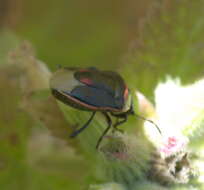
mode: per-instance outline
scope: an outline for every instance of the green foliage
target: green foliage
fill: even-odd
[[[132,50],[131,53],[127,59],[127,63],[121,66],[120,67],[121,71],[128,80],[131,85],[135,88],[136,87],[145,94],[152,95],[152,92],[159,80],[163,80],[167,74],[175,77],[179,76],[184,83],[189,83],[203,76],[204,65],[202,63],[204,59],[203,54],[203,47],[202,43],[204,39],[203,34],[204,23],[202,19],[204,14],[203,7],[203,1],[201,0],[196,1],[184,0],[178,1],[174,0],[172,1],[163,1],[163,3],[159,3],[158,1],[149,13],[147,13],[147,17],[142,21],[142,27],[135,43],[135,51]]]
[[[1,91],[0,100],[1,109],[0,114],[0,187],[4,190],[22,189],[31,190],[41,189],[46,190],[84,189],[99,190],[126,189],[130,190],[141,189],[157,190],[178,189],[204,189],[198,180],[190,181],[191,185],[170,186],[166,187],[160,185],[160,180],[153,182],[146,180],[146,175],[151,168],[149,164],[158,159],[152,155],[156,150],[144,134],[142,123],[138,123],[134,117],[130,118],[122,127],[133,134],[120,135],[110,133],[110,138],[104,138],[101,146],[100,153],[95,148],[96,143],[106,125],[104,118],[98,113],[92,124],[76,139],[70,140],[68,137],[72,130],[83,125],[90,116],[90,113],[77,110],[62,104],[57,104],[55,100],[47,95],[40,96],[41,90],[48,89],[48,83],[50,72],[41,61],[37,60],[32,50],[25,43],[15,50],[20,40],[8,31],[2,31],[0,35],[0,87]],[[38,11],[38,23],[34,24],[36,20],[34,11],[29,12],[35,3],[26,6],[30,20],[25,18],[23,24],[16,29],[18,34],[31,40],[36,47],[40,57],[47,62],[51,69],[55,69],[57,64],[69,66],[75,65],[84,67],[92,65],[104,68],[117,68],[126,80],[133,93],[136,88],[151,98],[157,82],[163,80],[166,75],[179,76],[184,83],[190,83],[203,75],[203,58],[204,2],[200,0],[194,1],[186,0],[159,1],[150,9],[141,23],[134,50],[127,55],[126,63],[121,64],[116,57],[117,52],[121,52],[122,47],[119,47],[121,33],[119,25],[111,20],[105,22],[101,17],[101,20],[94,20],[94,15],[86,15],[86,20],[91,19],[89,23],[84,22],[79,28],[77,22],[84,16],[79,14],[75,21],[76,25],[71,26],[64,22],[64,18],[69,18],[69,23],[74,20],[67,9],[68,5],[70,9],[78,7],[73,3],[60,1],[56,8],[53,0],[52,3],[42,2],[42,12]],[[203,112],[194,120],[192,125],[185,128],[185,135],[190,136],[191,148],[202,152],[203,146],[202,136],[203,132]],[[202,158],[193,155],[193,164],[198,167],[203,163]],[[138,110],[139,102],[134,94],[135,104],[135,110],[148,115],[146,110]],[[92,26],[91,21],[96,23],[93,31],[87,26]],[[79,8],[78,12],[84,10]]]

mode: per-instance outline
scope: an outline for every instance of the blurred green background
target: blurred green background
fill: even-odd
[[[117,71],[121,73],[131,88],[137,88],[153,101],[153,90],[158,82],[165,79],[166,74],[175,77],[180,77],[183,83],[190,83],[202,77],[204,73],[204,19],[204,2],[200,0],[195,1],[187,0],[166,0],[162,1],[148,0],[108,0],[98,1],[90,0],[86,1],[78,0],[0,0],[0,24],[1,28],[0,39],[0,60],[1,64],[5,62],[8,51],[15,47],[21,40],[27,40],[31,42],[39,59],[46,63],[52,71],[56,70],[58,65],[82,67],[93,66]],[[61,142],[51,140],[46,128],[30,121],[25,113],[16,113],[20,96],[14,86],[3,83],[5,78],[0,78],[1,88],[1,110],[0,157],[0,189],[30,190],[87,189],[88,184],[93,180],[88,171],[90,166],[78,155],[74,154],[70,149]]]
[[[1,23],[13,29],[19,36],[32,42],[36,48],[39,57],[48,63],[52,69],[56,69],[56,64],[86,66],[95,65],[112,69],[114,69],[116,64],[121,62],[121,55],[128,51],[127,50],[130,42],[135,37],[138,20],[145,14],[145,11],[151,2],[147,0],[139,2],[130,0],[126,1],[118,1],[114,0],[108,1],[96,1],[90,0],[86,1],[62,0],[58,1],[54,0],[36,1],[28,0],[9,0],[5,1],[1,1],[1,10],[3,10],[1,18]],[[55,55],[51,53],[55,51]]]
[[[114,0],[108,1],[96,1],[90,0],[86,1],[62,0],[57,1],[53,0],[36,1],[30,0],[1,0],[0,8],[1,10],[0,22],[3,28],[8,28],[16,34],[20,40],[24,39],[28,40],[32,43],[36,50],[38,57],[49,65],[52,70],[56,70],[57,65],[70,66],[80,66],[85,67],[93,65],[104,69],[120,70],[127,78],[131,82],[135,79],[135,86],[148,95],[152,96],[152,92],[158,80],[168,74],[181,77],[183,82],[188,83],[202,76],[203,42],[203,22],[202,18],[203,10],[203,2],[200,0],[191,2],[187,0],[175,1],[166,0],[162,1],[144,0],[143,1],[137,0],[118,1]],[[151,82],[151,78],[157,79]],[[130,73],[126,71],[130,69]]]

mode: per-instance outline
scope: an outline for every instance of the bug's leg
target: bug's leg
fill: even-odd
[[[87,127],[88,127],[88,126],[93,119],[93,117],[94,117],[96,112],[93,112],[91,116],[87,122],[79,129],[73,132],[70,136],[71,138],[75,137]]]
[[[119,132],[123,133],[123,130],[117,128],[118,126],[126,122],[127,120],[127,115],[125,114],[123,115],[116,115],[118,116],[114,115],[112,116],[115,116],[118,120],[119,118],[123,119],[119,121],[117,120],[116,122],[113,126],[114,130],[121,131]]]
[[[108,124],[107,128],[106,128],[98,140],[96,146],[96,148],[97,150],[103,138],[109,130],[112,124],[111,118],[110,117],[106,112],[102,112],[102,113],[105,117]]]
[[[123,130],[121,129],[119,129],[115,126],[119,125],[117,124],[121,122],[120,120],[119,122],[119,117],[116,117],[116,121],[113,126],[112,133],[116,132],[114,131],[118,131],[122,133],[123,133]]]

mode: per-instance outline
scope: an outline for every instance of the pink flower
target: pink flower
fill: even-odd
[[[168,156],[172,154],[176,154],[175,153],[180,151],[184,149],[187,144],[187,139],[181,136],[180,137],[178,136],[170,136],[166,138],[165,138],[163,142],[161,149],[160,147],[160,152],[164,153],[166,157],[167,156]]]

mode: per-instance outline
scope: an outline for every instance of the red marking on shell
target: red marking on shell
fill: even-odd
[[[88,78],[83,78],[79,80],[81,81],[80,82],[84,83],[88,85],[91,85],[92,83],[92,81]]]
[[[129,92],[128,88],[126,86],[125,88],[124,95],[124,99],[127,99]]]

